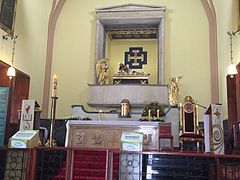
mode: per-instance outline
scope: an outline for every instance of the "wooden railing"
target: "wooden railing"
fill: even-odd
[[[182,179],[186,178],[201,179],[240,179],[240,155],[219,155],[182,151],[156,152],[158,151],[146,152],[128,152],[116,150],[104,149],[83,149],[56,147],[57,148],[36,147],[38,148],[26,149],[16,149],[0,148],[0,179],[33,180],[46,180],[50,179],[57,180],[97,179],[99,180],[104,179],[108,180],[119,179],[123,179],[130,176],[137,180],[140,176],[144,179]]]

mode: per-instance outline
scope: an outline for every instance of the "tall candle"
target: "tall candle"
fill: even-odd
[[[57,87],[58,81],[58,77],[59,76],[55,75],[53,77],[53,83],[52,96],[55,97],[57,96]]]
[[[148,113],[148,118],[151,119],[151,110],[149,108]]]
[[[157,118],[161,117],[160,116],[160,111],[161,110],[157,109]]]

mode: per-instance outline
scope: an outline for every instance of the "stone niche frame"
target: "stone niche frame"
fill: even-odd
[[[95,63],[100,59],[105,58],[106,38],[106,31],[109,29],[117,29],[138,28],[157,28],[158,30],[158,70],[157,85],[164,85],[164,42],[165,12],[166,8],[163,6],[141,5],[139,4],[127,4],[125,5],[113,6],[109,7],[96,9],[96,36],[95,59]],[[95,81],[96,83],[96,78]]]

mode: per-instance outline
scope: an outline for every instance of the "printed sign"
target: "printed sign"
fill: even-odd
[[[9,87],[0,87],[0,146],[4,146],[4,142],[5,130],[7,114],[8,101],[9,95]]]
[[[122,149],[122,150],[127,151],[142,151],[143,134],[138,132],[123,132],[121,137]]]
[[[9,142],[10,148],[31,148],[35,146],[37,146],[38,142],[39,132],[36,130],[19,130],[18,132],[13,135],[10,139],[10,144]]]

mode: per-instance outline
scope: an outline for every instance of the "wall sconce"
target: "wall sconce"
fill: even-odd
[[[8,40],[8,38],[12,39],[13,40],[12,55],[11,61],[11,65],[8,69],[7,73],[7,77],[8,75],[10,79],[13,79],[11,78],[16,76],[16,71],[13,65],[14,61],[14,56],[15,48],[16,40],[18,37],[18,35],[14,35],[12,36],[8,34],[7,35],[3,35],[3,40]]]
[[[229,34],[230,42],[230,65],[228,66],[228,70],[227,74],[230,75],[231,78],[233,78],[235,74],[236,74],[238,73],[236,67],[233,63],[233,54],[232,41],[233,35],[234,37],[236,33],[240,31],[240,29],[236,30],[238,31],[232,32],[227,32],[228,36]]]

